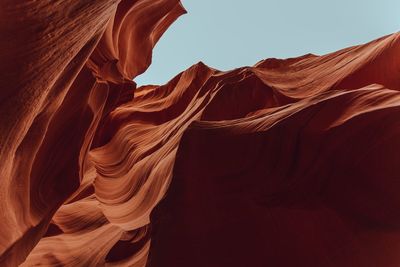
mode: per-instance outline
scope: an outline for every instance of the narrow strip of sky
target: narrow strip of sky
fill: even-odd
[[[153,63],[145,73],[135,79],[138,85],[151,84],[163,84],[182,71],[199,61],[203,62],[212,67],[223,70],[254,64],[260,60],[270,57],[283,58],[298,56],[309,53],[324,54],[349,46],[367,42],[377,38],[400,30],[400,0],[304,0],[300,1],[294,0],[183,0],[182,2],[188,13],[177,20],[164,35],[155,48],[153,54]]]

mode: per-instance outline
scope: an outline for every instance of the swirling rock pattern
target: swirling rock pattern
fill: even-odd
[[[310,55],[285,60],[269,59],[261,61],[254,66],[223,72],[211,68],[200,62],[178,75],[165,85],[136,87],[132,79],[146,70],[151,62],[151,50],[168,26],[185,11],[178,0],[68,1],[6,1],[1,2],[0,31],[4,37],[0,43],[1,68],[0,119],[0,175],[0,260],[1,266],[139,266],[203,267],[240,266],[397,267],[400,263],[400,198],[399,192],[400,128],[400,33],[386,36],[367,44],[348,48],[323,56]]]
[[[151,50],[169,24],[185,11],[178,0],[125,0],[33,1],[5,0],[0,3],[0,31],[2,37],[0,43],[1,72],[0,87],[0,160],[2,164],[0,170],[0,266],[16,266],[22,262],[46,232],[51,220],[69,225],[70,219],[65,222],[61,205],[77,192],[83,191],[77,198],[87,195],[91,187],[81,188],[88,184],[84,174],[91,169],[87,157],[89,149],[102,143],[101,137],[95,137],[105,117],[115,106],[131,99],[136,86],[132,79],[147,68],[151,60]],[[49,251],[39,265],[53,264],[66,265],[70,262],[76,266],[78,261],[73,262],[73,252],[68,256],[71,244],[79,249],[74,240],[66,238],[68,245],[62,245],[63,241],[57,242],[56,248],[67,248],[63,256]],[[58,209],[63,219],[51,219]],[[89,259],[84,259],[81,266],[87,266]],[[107,231],[107,225],[95,232]],[[98,264],[101,259],[93,259],[93,264]],[[92,219],[95,210],[87,215]]]

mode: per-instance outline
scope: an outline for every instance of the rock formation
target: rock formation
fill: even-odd
[[[150,65],[152,48],[171,23],[186,11],[178,0],[20,1],[5,0],[0,5],[1,58],[0,127],[0,266],[95,266],[204,267],[241,266],[396,267],[400,265],[400,196],[399,192],[400,154],[400,34],[396,33],[365,44],[322,56],[310,55],[289,59],[266,59],[253,66],[224,72],[211,68],[200,62],[161,86],[150,85],[137,88],[132,80]]]

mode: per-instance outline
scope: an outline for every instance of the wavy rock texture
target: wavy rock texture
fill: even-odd
[[[148,266],[333,266],[398,266],[400,262],[400,198],[399,191],[400,129],[400,34],[394,34],[361,46],[352,47],[324,56],[307,55],[296,59],[280,60],[273,59],[262,61],[254,66],[223,73],[208,69],[201,64],[187,71],[164,87],[138,89],[137,96],[132,103],[121,107],[112,115],[128,111],[131,116],[123,121],[115,138],[129,135],[132,126],[145,121],[158,131],[169,127],[174,133],[170,142],[179,142],[173,170],[167,178],[172,181],[165,197],[151,214],[152,231]],[[118,156],[106,170],[129,164],[134,157],[134,152],[122,160]],[[122,206],[132,200],[113,197],[112,205]],[[193,72],[208,73],[194,77],[209,77],[200,81],[192,79]],[[112,178],[101,169],[99,181]]]
[[[0,266],[138,266],[205,267],[238,266],[398,267],[400,263],[400,197],[399,193],[400,151],[400,33],[323,56],[308,55],[287,60],[267,59],[253,66],[222,72],[211,68],[200,62],[178,75],[165,85],[136,87],[132,79],[146,70],[151,61],[151,50],[168,26],[185,11],[178,0],[68,1],[4,1],[0,5],[1,58],[0,129],[0,198]]]
[[[93,246],[97,237],[109,232],[111,240],[118,240],[119,229],[112,225],[101,225],[95,199],[72,207],[87,207],[84,218],[77,214],[80,227],[68,223],[76,217],[72,215],[65,216],[72,208],[59,208],[73,194],[82,199],[91,189],[90,180],[83,175],[93,169],[87,159],[89,149],[101,143],[101,138],[95,136],[102,121],[115,106],[132,98],[136,85],[131,80],[147,68],[151,60],[151,50],[164,31],[177,17],[185,12],[178,0],[131,0],[27,1],[4,0],[0,5],[0,31],[2,37],[0,43],[1,72],[0,87],[0,160],[2,164],[0,170],[0,266],[15,266],[22,262],[46,232],[51,221],[61,221],[58,230],[67,232],[99,226],[94,235],[84,234],[61,240],[51,248],[65,249],[66,254],[59,255],[56,251],[47,253],[38,265],[53,265],[95,266],[104,261],[105,253],[98,253],[95,258],[75,258],[71,247],[79,249],[79,240],[85,240],[80,244],[88,248],[87,241]],[[35,264],[27,260],[26,265]],[[66,224],[64,229],[61,222]]]

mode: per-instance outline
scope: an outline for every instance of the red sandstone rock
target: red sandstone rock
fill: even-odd
[[[132,79],[146,70],[151,61],[151,50],[164,31],[184,10],[178,0],[94,1],[42,1],[17,3],[7,0],[1,4],[1,54],[0,157],[2,164],[0,171],[0,266],[100,266],[203,267],[240,266],[396,267],[400,264],[400,231],[399,166],[400,102],[400,33],[323,56],[308,55],[287,60],[267,59],[254,66],[223,72],[211,68],[200,62],[177,76],[165,85],[136,87]]]
[[[6,0],[1,2],[0,29],[1,36],[0,47],[1,64],[0,95],[0,178],[0,266],[15,266],[23,261],[44,234],[54,214],[69,197],[82,187],[83,175],[88,167],[87,153],[103,118],[118,103],[128,100],[136,85],[130,80],[145,70],[151,62],[151,49],[170,23],[185,11],[178,0],[153,1],[149,0],[51,1],[22,1]],[[59,260],[49,253],[39,264],[48,264],[45,258]],[[100,255],[95,265],[104,260],[105,255]],[[52,248],[63,248],[61,241]],[[67,258],[73,259],[73,253]]]

